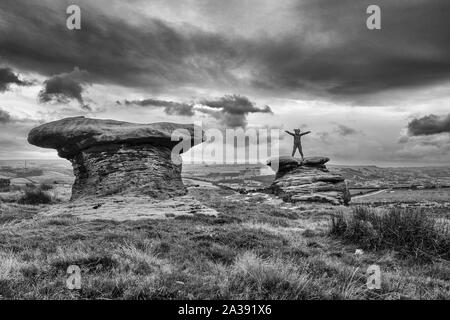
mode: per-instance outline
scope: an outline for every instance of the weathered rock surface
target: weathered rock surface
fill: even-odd
[[[102,146],[110,144],[121,144],[125,143],[134,145],[139,144],[150,144],[164,146],[171,148],[177,144],[179,140],[171,140],[172,135],[176,130],[181,138],[191,139],[193,145],[203,142],[203,132],[200,128],[190,124],[180,124],[163,122],[148,124],[139,124],[112,120],[96,119],[86,118],[82,116],[67,118],[52,122],[46,123],[31,130],[28,136],[28,142],[40,147],[57,149],[59,156],[69,160],[79,152],[95,146]]]
[[[166,199],[187,194],[181,179],[181,159],[177,153],[174,163],[171,149],[182,140],[184,149],[178,153],[187,151],[191,146],[203,142],[203,132],[200,128],[190,125],[167,123],[139,124],[110,120],[91,119],[83,117],[74,117],[48,123],[31,130],[28,137],[29,143],[42,147],[56,149],[61,157],[68,159],[72,163],[76,179],[73,185],[71,200],[94,197],[105,197],[114,195],[143,196],[159,199]],[[178,139],[172,139],[174,133]]]
[[[303,160],[287,156],[270,159],[267,164],[278,168],[275,179],[270,188],[273,193],[281,197],[284,201],[293,202],[305,201],[310,202],[325,202],[335,204],[349,204],[351,197],[347,185],[343,176],[329,171],[325,165],[329,160],[329,158],[323,157],[310,157]]]
[[[204,205],[189,194],[182,196],[163,200],[159,200],[148,197],[118,196],[116,195],[99,199],[91,198],[86,198],[81,201],[64,203],[55,205],[50,208],[46,208],[39,213],[43,216],[59,216],[70,215],[85,220],[113,220],[118,221],[133,220],[156,219],[167,219],[176,218],[182,216],[194,216],[198,215],[211,216],[219,216],[217,211]]]

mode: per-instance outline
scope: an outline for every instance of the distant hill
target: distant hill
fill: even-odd
[[[379,167],[372,165],[362,166],[328,165],[329,169],[336,171],[343,175],[348,182],[350,188],[370,189],[375,188],[389,188],[429,187],[450,186],[450,166],[434,167]],[[74,178],[70,162],[62,159],[56,160],[0,160],[0,177],[11,178],[13,183],[36,182],[34,183],[53,182],[71,184]],[[273,180],[274,172],[264,164],[183,164],[183,176],[218,180],[226,180],[230,182],[237,182],[241,180],[253,180],[265,184],[269,183]]]
[[[450,166],[446,167],[415,167],[393,168],[382,168],[374,166],[353,166],[349,167],[341,166],[330,166],[330,168],[339,172],[347,179],[352,187],[359,187],[363,188],[368,187],[390,187],[394,188],[399,187],[424,186],[424,187],[445,186],[450,186]]]
[[[336,171],[343,175],[348,182],[350,188],[399,188],[422,187],[450,186],[450,166],[440,167],[425,167],[383,168],[372,165],[364,166],[355,166],[329,165],[329,169]],[[211,164],[207,165],[196,164],[194,165],[184,165],[183,170],[183,175],[210,178],[232,178],[234,181],[238,179],[251,179],[262,182],[267,183],[273,180],[274,173],[266,165],[260,164],[253,164],[215,165]],[[252,175],[243,173],[252,171]]]

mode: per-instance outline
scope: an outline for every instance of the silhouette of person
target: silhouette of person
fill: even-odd
[[[285,132],[294,137],[294,143],[293,147],[292,156],[294,156],[297,148],[303,160],[304,156],[302,151],[301,138],[302,136],[310,133],[312,131],[309,131],[301,133],[301,130],[299,129],[294,129],[294,133],[287,131],[285,131]]]

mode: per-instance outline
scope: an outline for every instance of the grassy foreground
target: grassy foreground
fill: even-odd
[[[218,218],[204,216],[184,217],[166,220],[145,220],[132,222],[96,221],[84,221],[74,217],[36,217],[31,206],[16,206],[0,213],[0,297],[4,299],[403,299],[450,299],[450,269],[448,260],[438,259],[424,262],[385,247],[371,251],[369,245],[362,255],[355,255],[355,250],[360,248],[358,244],[330,235],[332,212],[318,207],[295,211],[282,208],[222,190],[197,190],[195,196],[221,213]],[[366,269],[371,264],[379,264],[382,274],[381,290],[368,290],[366,284]],[[82,269],[82,290],[68,290],[66,286],[68,265],[77,265]]]

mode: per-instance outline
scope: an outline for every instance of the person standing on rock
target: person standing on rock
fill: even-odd
[[[303,161],[304,156],[302,151],[301,138],[302,136],[310,133],[312,131],[309,131],[301,133],[301,130],[299,129],[294,129],[294,133],[287,131],[285,131],[285,132],[294,137],[294,143],[293,147],[292,156],[294,156],[297,148]]]

